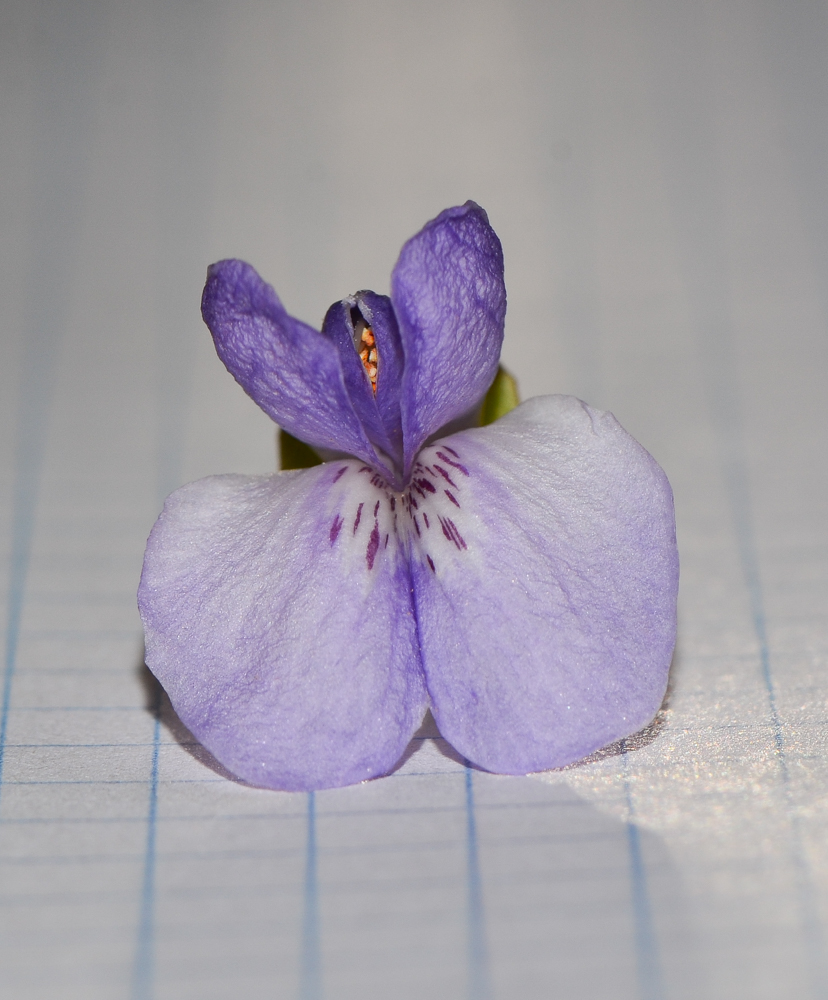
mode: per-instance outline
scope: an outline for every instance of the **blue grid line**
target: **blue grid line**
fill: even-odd
[[[774,738],[775,754],[790,826],[790,854],[795,873],[801,921],[814,1000],[828,997],[828,976],[824,963],[824,936],[817,907],[814,882],[805,855],[800,824],[793,803],[784,737],[784,726],[779,713],[767,635],[766,620],[752,520],[752,511],[737,363],[733,341],[732,293],[729,284],[730,265],[722,249],[721,168],[715,122],[718,97],[699,70],[705,59],[687,60],[691,51],[705,53],[710,47],[710,27],[701,8],[690,5],[652,6],[651,12],[670,26],[670,36],[682,40],[680,51],[670,46],[652,50],[656,103],[665,140],[663,146],[673,183],[671,199],[684,282],[698,343],[700,365],[711,423],[719,443],[721,475],[736,537],[737,549],[747,593]],[[688,111],[679,140],[669,140],[677,112]]]
[[[43,817],[8,818],[8,824],[65,822],[70,823],[146,822],[146,814],[132,816],[114,817],[90,817],[68,818],[59,816]],[[414,815],[418,816],[466,812],[465,802],[462,806],[432,806],[420,805],[408,808],[375,808],[370,811],[370,816]],[[227,813],[209,816],[210,822],[259,821],[287,820],[294,821],[305,818],[305,811],[301,813],[282,813],[278,812],[256,813]],[[566,808],[580,808],[577,803],[548,802],[502,803],[474,804],[477,814],[482,811],[540,809],[559,811]],[[563,843],[573,840],[581,840],[614,841],[615,833],[580,831],[574,835],[557,833],[540,836],[540,839]],[[157,823],[201,822],[208,818],[201,814],[157,816]],[[365,810],[339,810],[328,813],[332,817],[338,818],[365,817]],[[525,839],[535,842],[538,838],[516,838],[509,838],[510,842],[519,842]]]
[[[58,5],[51,13],[43,35],[44,58],[40,68],[37,100],[41,129],[36,138],[32,168],[34,175],[33,252],[27,275],[28,297],[23,333],[23,353],[15,460],[9,590],[7,597],[7,625],[0,719],[0,790],[1,794],[5,742],[19,647],[21,623],[45,446],[49,424],[56,362],[65,326],[65,309],[89,156],[90,96],[101,25],[98,13],[87,5]],[[83,50],[83,58],[77,57],[77,47]]]
[[[0,864],[15,867],[30,865],[34,866],[48,864],[106,864],[134,862],[145,857],[146,850],[136,851],[131,852],[84,855],[56,855],[8,857],[0,858]],[[212,862],[218,860],[257,860],[294,857],[303,852],[288,847],[282,850],[254,850],[178,851],[156,852],[154,859],[203,861]],[[136,961],[134,981],[136,981],[145,975]],[[152,886],[148,885],[146,889],[150,904]],[[152,921],[148,919],[143,926],[151,928]],[[144,955],[151,959],[150,949],[145,949]],[[148,918],[152,916],[151,907],[147,911]],[[375,853],[366,848],[363,853]],[[148,946],[153,943],[149,939]]]
[[[491,992],[488,952],[485,923],[475,810],[473,776],[472,769],[467,761],[465,767],[466,846],[467,858],[467,898],[468,1000],[490,1000]]]
[[[156,69],[160,94],[165,96],[158,106],[158,142],[174,165],[164,176],[159,197],[164,208],[163,227],[158,243],[156,281],[163,336],[158,338],[158,369],[156,479],[159,505],[180,483],[185,428],[192,381],[191,343],[187,331],[200,330],[197,301],[190,301],[187,284],[180,281],[181,262],[188,259],[196,246],[201,253],[205,214],[207,151],[202,138],[211,134],[208,125],[211,92],[218,77],[197,71],[219,56],[222,33],[217,11],[211,7],[201,18],[193,18],[188,4],[158,6],[151,18],[158,61]],[[153,751],[153,768],[150,780],[144,883],[136,951],[136,970],[146,955],[147,976],[151,976],[155,931],[155,853],[159,785],[157,769],[158,746]],[[160,742],[159,703],[156,707],[155,742]],[[145,1000],[150,1000],[153,983],[147,978]]]
[[[138,705],[110,706],[93,706],[82,705],[78,706],[15,706],[15,712],[62,712],[67,711],[71,712],[78,711],[101,711],[106,712],[113,711],[136,712],[146,713],[146,708]]]
[[[638,826],[635,821],[635,809],[628,775],[629,765],[626,750],[623,757],[624,769],[624,788],[629,818],[625,824],[626,828],[629,863],[638,984],[640,1000],[662,1000],[665,996],[662,966],[654,923],[646,869]]]
[[[154,741],[123,741],[115,743],[17,743],[5,742],[6,749],[61,749],[135,748],[154,745]],[[773,721],[744,724],[718,724],[700,727],[678,726],[670,726],[670,733],[686,733],[701,734],[726,730],[730,731],[759,732],[766,730],[775,731]],[[522,803],[506,805],[495,803],[476,807],[480,809],[517,808],[549,808],[549,803]],[[197,741],[182,741],[175,739],[163,739],[159,745],[164,748],[178,747],[185,748],[199,748],[203,745]],[[807,720],[797,725],[801,730],[816,729],[821,731],[825,729],[827,720]],[[820,759],[820,753],[798,754],[796,759]],[[735,759],[735,751],[729,750],[727,759]],[[381,812],[410,811],[402,809],[396,810],[377,810]],[[26,710],[16,706],[15,712]],[[336,815],[346,815],[344,811]],[[356,809],[353,814],[360,813]],[[438,807],[449,809],[453,807]]]
[[[89,642],[96,642],[101,639],[138,640],[138,635],[134,629],[126,630],[114,629],[110,630],[104,629],[99,630],[91,629],[86,630],[80,629],[63,630],[55,629],[23,629],[20,634],[28,639],[42,640],[47,639],[57,639],[61,641],[70,641],[75,640]]]
[[[653,915],[647,875],[647,869],[642,848],[639,828],[636,822],[636,811],[629,777],[630,765],[627,739],[621,741],[623,749],[622,754],[623,782],[628,818],[625,824],[627,840],[629,871],[639,994],[641,1000],[663,1000],[665,992],[662,964]]]
[[[641,1000],[660,1000],[664,997],[663,978],[654,928],[645,867],[642,851],[638,826],[630,820],[626,825],[632,886],[633,910],[635,917],[635,941],[639,987]]]
[[[186,858],[198,860],[289,857],[307,853],[295,848],[271,849],[251,849],[244,850],[187,850],[155,852],[155,859],[175,859]],[[364,846],[341,849],[329,852],[331,857],[350,857],[368,854],[374,856],[397,854],[401,852],[420,853],[455,850],[457,845],[454,839],[411,843],[407,841],[394,844],[368,844]],[[109,861],[142,858],[145,852],[133,851],[128,853],[115,853],[107,855],[58,855],[52,854],[40,856],[0,857],[0,864],[20,865],[52,863]],[[564,872],[557,872],[551,877],[557,880],[565,880],[570,877],[579,881],[594,879],[604,881],[614,868],[591,863],[585,867],[571,866]],[[574,835],[566,840],[549,837],[539,837],[533,840],[510,838],[499,838],[499,846],[535,844],[555,845],[568,842],[582,844],[589,839]],[[542,879],[548,876],[535,874],[530,877],[534,879]],[[468,869],[462,879],[469,885]],[[418,877],[412,881],[418,884],[424,880]],[[445,881],[447,876],[441,875],[439,881]],[[507,881],[513,880],[516,876],[508,876]],[[499,881],[496,876],[491,882]]]
[[[133,969],[131,1000],[151,1000],[154,990],[154,934],[156,857],[157,853],[157,823],[160,723],[161,687],[156,690],[156,716],[154,720],[154,733],[148,801],[147,827],[137,945]]]
[[[744,460],[734,446],[741,437],[741,422],[729,427],[729,433],[734,439],[727,443],[730,447],[724,471],[741,564],[748,596],[754,633],[757,642],[763,683],[766,691],[770,722],[773,733],[775,753],[791,830],[791,855],[794,868],[811,989],[814,1000],[825,1000],[828,996],[828,973],[825,955],[825,939],[813,875],[805,853],[801,823],[793,797],[783,723],[779,709],[773,675],[761,578],[752,526],[752,507]],[[719,432],[726,440],[728,429],[719,427]]]
[[[263,821],[269,823],[274,820],[291,820],[296,821],[304,817],[297,814],[280,814],[276,813],[260,814],[235,813],[218,815],[190,815],[156,816],[157,825],[177,823],[201,823],[208,819],[210,823]],[[142,813],[138,815],[106,817],[102,816],[80,817],[71,817],[57,816],[8,818],[4,821],[9,825],[40,824],[50,825],[55,824],[77,824],[146,823],[146,814]],[[414,813],[415,809],[408,812]]]
[[[18,780],[5,780],[4,784],[8,787],[49,786],[79,786],[140,785],[147,786],[147,779],[74,779],[34,780],[20,779]],[[214,778],[190,779],[177,778],[164,780],[158,783],[166,786],[187,785],[225,784],[228,779],[218,776]]]
[[[316,823],[316,807],[315,792],[311,791],[307,793],[307,829],[305,855],[306,860],[304,890],[304,907],[301,946],[301,959],[299,993],[300,1000],[323,1000],[320,945],[318,895],[318,865]]]

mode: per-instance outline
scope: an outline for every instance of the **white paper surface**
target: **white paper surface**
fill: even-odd
[[[828,343],[828,20],[824,5],[800,1],[436,2],[17,2],[0,9],[0,183],[4,217],[0,243],[0,458],[5,651],[0,729],[0,979],[3,995],[20,1000],[220,1000],[232,996],[311,1000],[603,999],[816,1000],[828,997],[828,762],[828,473],[826,466]],[[206,264],[227,255],[251,260],[297,316],[318,323],[331,302],[362,287],[383,291],[401,243],[440,209],[472,197],[485,207],[504,244],[510,298],[505,356],[525,395],[568,391],[612,412],[661,461],[675,489],[682,568],[679,641],[666,708],[646,733],[567,770],[518,779],[469,771],[428,727],[394,776],[313,796],[252,790],[222,776],[185,737],[144,673],[135,595],[144,541],[167,491],[202,474],[271,471],[275,460],[273,428],[217,362],[197,309]]]

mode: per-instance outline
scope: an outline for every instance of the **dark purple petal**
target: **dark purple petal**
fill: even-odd
[[[308,325],[288,315],[272,287],[265,283],[251,266],[239,260],[225,260],[210,266],[202,300],[202,315],[213,336],[218,355],[239,383],[261,408],[289,433],[316,447],[350,453],[376,464],[376,455],[356,413],[346,390],[338,352],[332,342]]]
[[[268,477],[217,476],[185,486],[169,497],[148,541],[138,601],[145,629],[147,664],[162,683],[182,721],[227,769],[252,784],[287,790],[306,790],[350,784],[387,772],[396,763],[424,715],[427,702],[419,656],[407,561],[395,529],[395,520],[384,484],[358,461],[342,460],[307,470]]]
[[[389,298],[370,292],[360,292],[352,298],[336,303],[330,307],[323,323],[322,333],[336,345],[347,390],[354,408],[370,440],[396,464],[402,467],[402,442],[399,405],[399,389],[402,365],[402,352],[394,315]],[[352,313],[357,309],[374,334],[379,359],[376,398],[354,342],[354,323]]]
[[[391,298],[398,321],[405,357],[405,369],[402,385],[402,423],[407,467],[424,441],[433,433],[478,405],[495,376],[502,344],[506,303],[501,245],[483,210],[471,201],[462,206],[445,210],[404,245],[393,273]]]
[[[432,527],[413,540],[411,562],[423,662],[433,711],[443,736],[471,761],[494,772],[523,773],[565,765],[640,729],[652,719],[663,699],[675,639],[678,566],[672,496],[667,479],[653,458],[620,427],[611,414],[596,412],[572,397],[552,396],[532,399],[489,427],[461,432],[424,449],[418,460],[435,474],[438,461],[455,479],[454,501],[440,490],[419,501],[421,514],[428,513]]]
[[[359,310],[371,327],[377,342],[379,357],[379,366],[377,382],[376,404],[393,450],[392,455],[402,464],[403,445],[400,404],[404,362],[403,348],[397,321],[390,298],[370,291],[360,291],[355,297]]]

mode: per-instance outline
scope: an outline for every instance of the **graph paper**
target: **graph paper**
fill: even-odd
[[[827,12],[817,3],[596,0],[542,4],[524,0],[381,2],[14,2],[0,7],[0,187],[3,197],[0,280],[0,513],[5,644],[0,731],[0,994],[13,1000],[273,1000],[635,1000],[828,999],[828,467]],[[205,474],[275,470],[275,430],[217,362],[197,310],[207,264],[230,255],[251,260],[297,316],[317,324],[331,302],[366,286],[384,293],[399,246],[429,218],[471,196],[485,207],[504,244],[509,305],[504,359],[526,396],[565,391],[609,411],[660,460],[674,487],[682,568],[678,644],[663,710],[646,730],[569,768],[525,777],[495,776],[468,766],[427,719],[393,774],[353,787],[307,794],[260,791],[237,782],[188,735],[145,667],[135,596],[145,539],[167,492]]]

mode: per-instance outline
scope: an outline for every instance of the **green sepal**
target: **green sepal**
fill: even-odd
[[[503,367],[499,366],[496,376],[484,399],[480,413],[480,425],[484,426],[494,422],[518,406],[520,402],[520,398],[516,380]]]
[[[291,435],[283,429],[279,429],[278,441],[280,466],[282,471],[310,468],[323,463],[322,459],[312,447]]]

